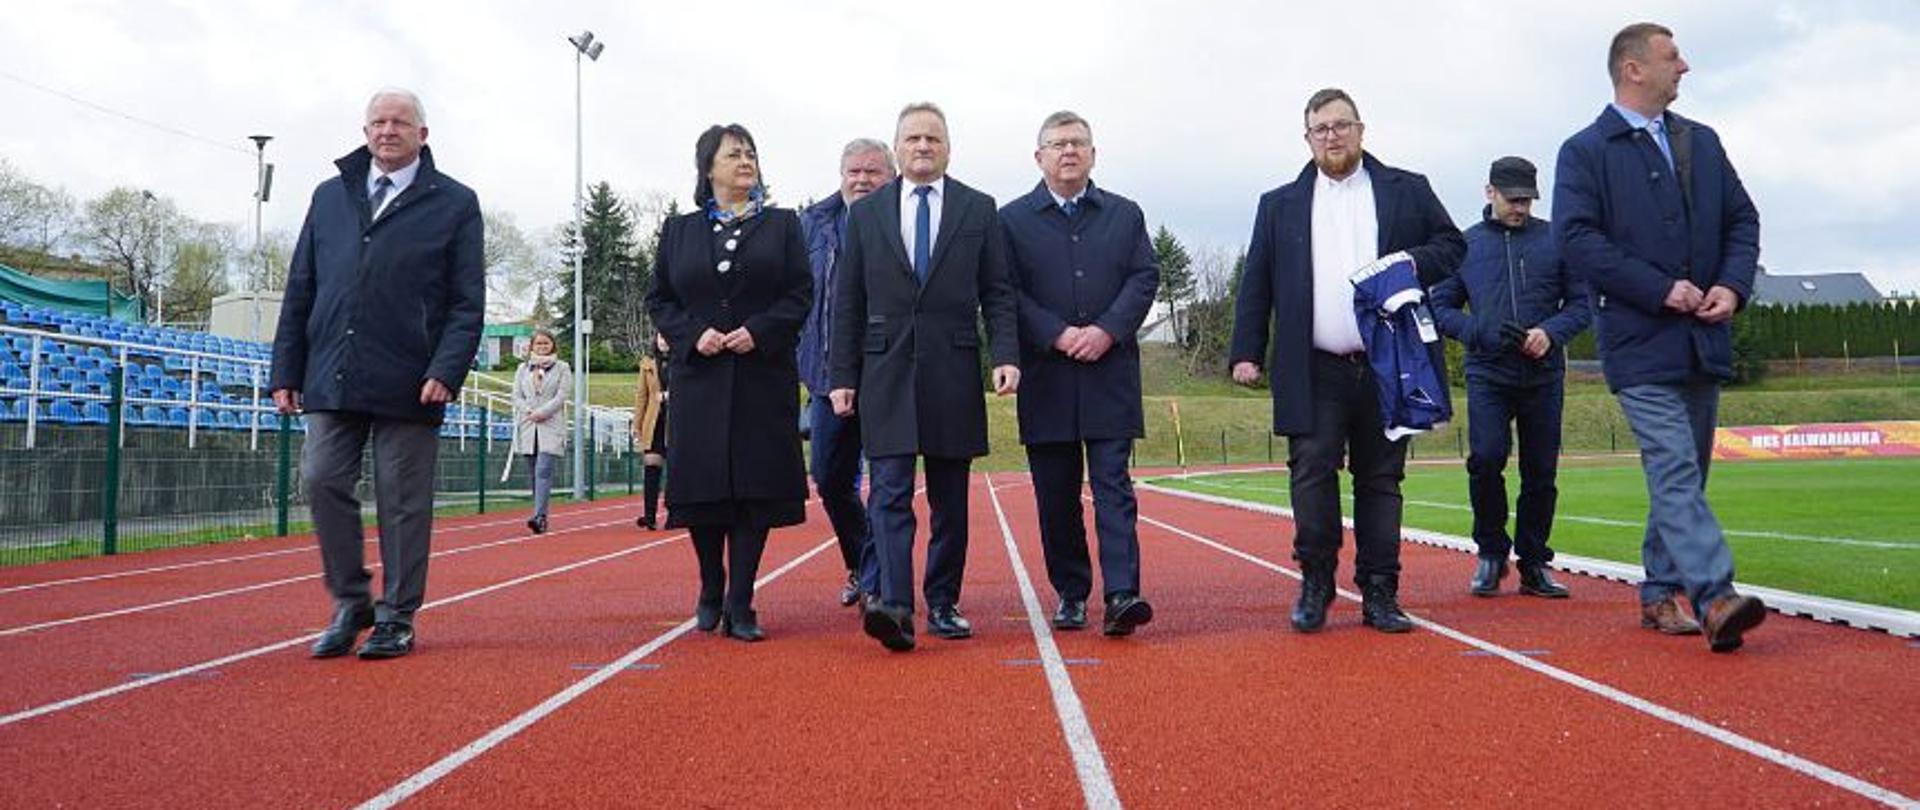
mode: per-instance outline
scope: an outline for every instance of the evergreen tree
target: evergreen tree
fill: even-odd
[[[1160,225],[1154,235],[1151,243],[1154,259],[1159,268],[1159,286],[1156,294],[1157,300],[1165,304],[1176,342],[1185,345],[1188,335],[1184,326],[1183,307],[1192,298],[1196,282],[1192,269],[1192,259],[1187,250],[1165,225]]]
[[[555,332],[563,353],[571,357],[574,300],[572,255],[577,243],[582,251],[582,284],[586,298],[585,317],[595,322],[590,347],[617,356],[632,357],[640,344],[643,285],[636,283],[643,275],[643,255],[636,240],[634,218],[629,206],[614,193],[609,183],[602,181],[589,188],[584,217],[584,239],[576,239],[571,223],[561,228],[562,254],[568,261],[559,274],[561,292],[553,303],[560,316]],[[606,367],[596,361],[595,367]]]

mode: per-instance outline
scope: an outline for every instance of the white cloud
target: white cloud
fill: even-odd
[[[1718,128],[1762,209],[1767,263],[1779,271],[1866,268],[1884,288],[1920,289],[1920,268],[1900,219],[1920,201],[1920,110],[1911,100],[1920,63],[1920,15],[1904,4],[1723,2],[1586,7],[1400,2],[1306,6],[1255,2],[973,3],[938,7],[844,2],[696,4],[592,2],[225,3],[98,0],[34,5],[11,13],[0,33],[0,71],[234,146],[221,149],[90,110],[0,76],[0,153],[36,178],[87,198],[119,184],[153,189],[203,219],[248,222],[253,161],[245,135],[267,131],[278,176],[267,226],[297,228],[309,191],[358,140],[360,106],[378,85],[408,85],[424,97],[440,163],[533,233],[570,216],[574,157],[574,60],[564,35],[589,27],[608,45],[602,61],[584,66],[586,175],[633,194],[691,195],[693,139],[708,123],[738,121],[754,130],[778,197],[789,204],[831,191],[839,146],[852,136],[890,137],[894,112],[906,101],[932,99],[947,108],[953,127],[955,176],[1006,199],[1033,185],[1032,131],[1046,112],[1071,107],[1095,122],[1102,183],[1134,198],[1196,247],[1239,248],[1259,193],[1291,178],[1308,157],[1299,135],[1300,104],[1321,85],[1347,87],[1366,114],[1368,147],[1388,161],[1425,173],[1463,226],[1478,215],[1487,162],[1509,152],[1533,158],[1550,188],[1552,154],[1609,99],[1603,68],[1606,41],[1624,22],[1650,18],[1671,24],[1692,67],[1678,108]]]

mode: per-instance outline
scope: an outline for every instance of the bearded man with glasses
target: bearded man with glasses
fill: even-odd
[[[1305,137],[1313,157],[1293,181],[1267,193],[1260,200],[1239,292],[1230,354],[1232,375],[1238,384],[1254,385],[1268,368],[1276,435],[1287,436],[1291,505],[1295,514],[1294,554],[1303,574],[1302,592],[1290,618],[1294,630],[1308,634],[1322,629],[1335,593],[1335,570],[1342,532],[1338,471],[1345,465],[1352,474],[1356,545],[1356,581],[1363,595],[1363,623],[1389,633],[1407,632],[1413,625],[1397,603],[1402,496],[1407,438],[1389,439],[1377,395],[1379,383],[1368,361],[1355,309],[1352,273],[1378,258],[1402,251],[1412,258],[1421,286],[1433,285],[1456,271],[1466,244],[1424,176],[1386,165],[1362,149],[1365,126],[1352,99],[1342,90],[1329,88],[1314,93],[1305,107]],[[1440,341],[1427,344],[1434,369],[1445,369]]]

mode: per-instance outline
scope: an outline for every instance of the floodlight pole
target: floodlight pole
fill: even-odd
[[[257,146],[256,164],[255,217],[255,249],[260,265],[260,273],[250,292],[251,327],[250,341],[259,342],[261,338],[260,288],[269,276],[268,261],[263,240],[263,205],[269,192],[269,182],[264,161],[264,148],[273,137],[269,135],[257,134],[249,137]]]
[[[585,248],[584,225],[583,130],[582,67],[586,59],[596,60],[604,48],[604,43],[596,43],[590,30],[567,38],[576,51],[576,170],[574,202],[575,212],[573,301],[574,373],[574,401],[572,463],[573,469],[573,494],[576,501],[586,498],[586,465],[585,444],[588,439],[587,433],[589,354],[585,332],[584,299],[585,295],[583,265]]]

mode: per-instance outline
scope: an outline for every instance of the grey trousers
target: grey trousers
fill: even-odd
[[[433,513],[433,496],[438,448],[438,428],[432,424],[385,419],[362,413],[309,412],[301,467],[323,562],[325,584],[337,607],[353,607],[369,602],[371,573],[365,568],[361,504],[354,491],[362,471],[362,453],[370,435],[373,443],[375,488],[384,592],[375,606],[376,621],[409,624],[424,600]]]
[[[537,451],[526,456],[532,472],[533,516],[538,517],[547,517],[556,466],[561,457]]]
[[[1650,505],[1642,551],[1645,578],[1641,586],[1642,604],[1656,602],[1684,589],[1698,616],[1704,617],[1707,602],[1733,592],[1734,564],[1721,527],[1706,498],[1720,384],[1708,379],[1680,385],[1649,384],[1624,388],[1615,394],[1638,440]]]

